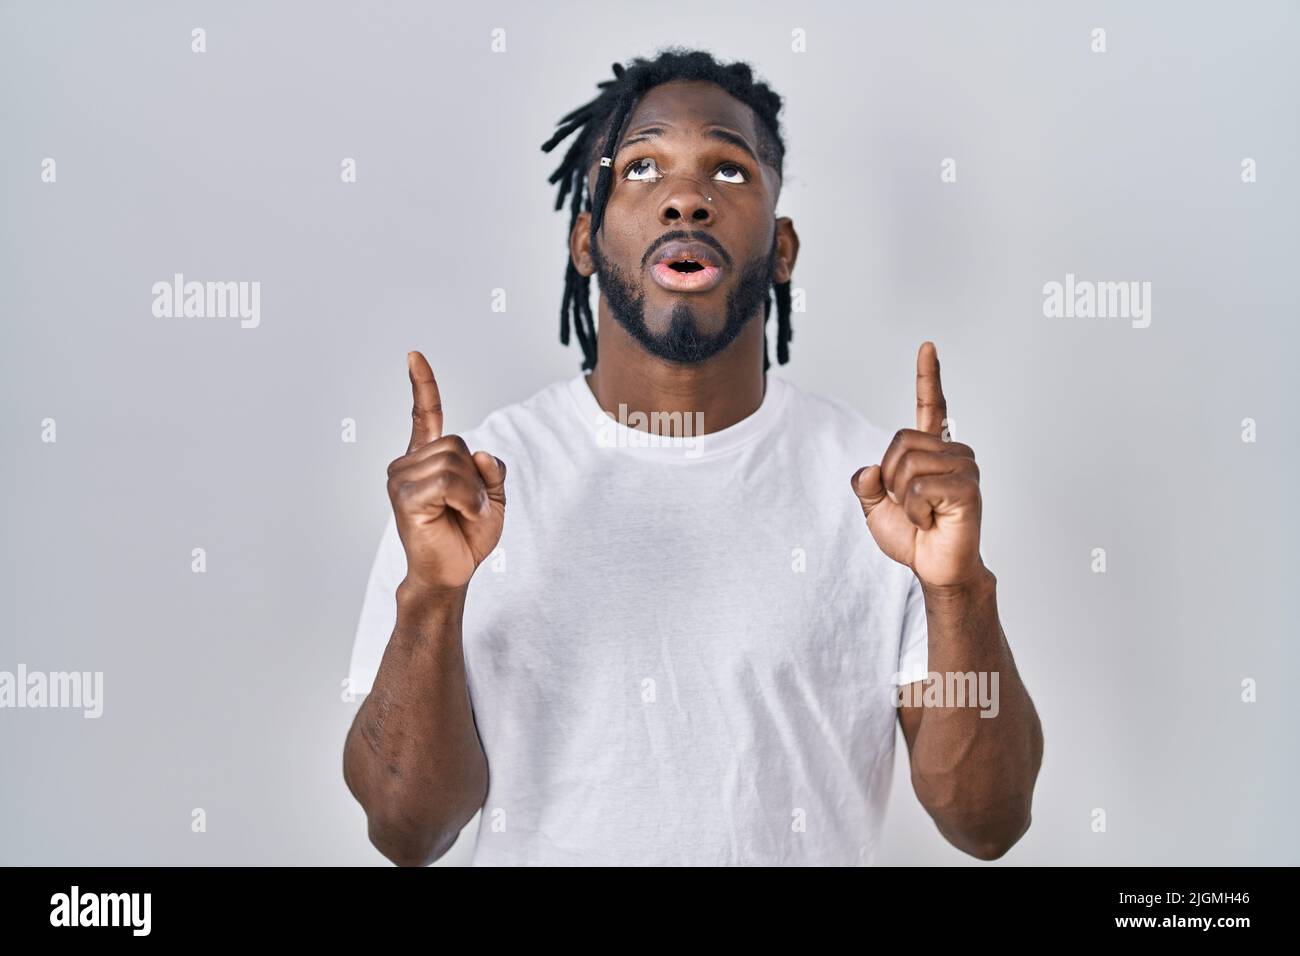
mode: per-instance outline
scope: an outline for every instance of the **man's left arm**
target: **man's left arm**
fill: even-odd
[[[954,846],[984,861],[1001,857],[1029,828],[1032,794],[1042,757],[1043,737],[1037,713],[1017,671],[997,614],[995,577],[988,571],[986,581],[956,592],[925,589],[929,670],[940,676],[900,687],[899,719],[909,750],[913,789],[942,834]]]
[[[899,718],[909,750],[913,789],[942,834],[956,847],[982,860],[1002,856],[1028,830],[1033,788],[1041,764],[1043,741],[1038,715],[1016,669],[998,614],[995,576],[984,566],[979,551],[981,504],[978,469],[971,447],[947,440],[947,410],[935,347],[928,342],[922,344],[917,360],[917,429],[900,429],[879,464],[858,470],[851,481],[876,542],[889,557],[913,569],[923,589],[927,622],[929,678],[900,687]]]

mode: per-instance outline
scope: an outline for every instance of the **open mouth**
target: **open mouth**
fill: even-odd
[[[651,267],[651,275],[655,283],[664,289],[673,292],[706,292],[719,284],[725,268],[716,251],[700,241],[674,241],[661,248],[657,261]]]
[[[705,292],[715,287],[721,280],[723,271],[721,267],[711,262],[695,259],[662,260],[652,267],[651,274],[655,283],[665,290],[676,292]]]
[[[687,259],[668,263],[669,268],[680,273],[688,274],[704,270],[705,266],[693,259]]]

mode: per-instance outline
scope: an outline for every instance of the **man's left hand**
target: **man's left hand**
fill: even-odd
[[[899,429],[879,464],[857,470],[850,481],[860,501],[870,531],[882,551],[891,558],[912,568],[922,584],[932,588],[959,588],[977,581],[985,570],[979,551],[981,504],[978,467],[971,447],[948,439],[948,411],[941,385],[937,350],[932,342],[923,342],[917,356],[917,429]]]

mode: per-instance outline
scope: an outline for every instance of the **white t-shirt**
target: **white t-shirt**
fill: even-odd
[[[925,678],[927,635],[923,596],[913,571],[887,557],[874,542],[849,482],[857,467],[879,462],[892,436],[869,423],[844,402],[813,394],[769,373],[761,407],[733,426],[695,438],[662,439],[605,415],[582,374],[493,413],[463,437],[472,451],[487,450],[507,462],[505,523],[499,549],[478,568],[468,587],[463,636],[470,699],[490,773],[473,859],[474,865],[852,865],[870,863],[877,845],[892,775],[897,716],[891,686]],[[395,589],[406,573],[405,555],[390,514],[369,580],[351,660],[352,687],[368,693],[395,623]]]

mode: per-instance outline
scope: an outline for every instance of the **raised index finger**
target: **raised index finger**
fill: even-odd
[[[927,340],[920,347],[917,359],[917,407],[916,411],[917,429],[941,438],[947,417],[947,408],[941,385],[939,364],[935,345]]]
[[[432,370],[424,356],[418,351],[408,353],[408,372],[413,390],[412,431],[407,454],[441,437],[443,426],[443,414],[439,390]]]

